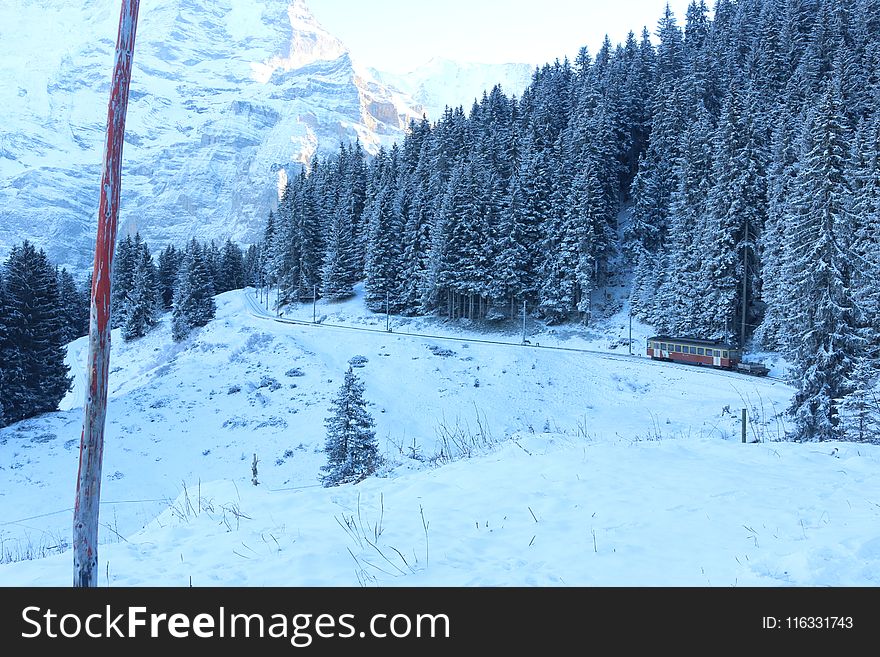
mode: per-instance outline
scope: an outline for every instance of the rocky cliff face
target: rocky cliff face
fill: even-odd
[[[319,150],[334,151],[341,142],[358,138],[369,153],[402,138],[410,120],[421,116],[423,109],[404,94],[383,84],[353,61],[345,46],[319,26],[302,0],[155,0],[141,5],[127,122],[119,235],[139,230],[154,248],[169,242],[180,244],[192,237],[237,240],[246,243],[256,239],[277,199],[274,184]],[[117,0],[81,0],[68,6],[55,0],[5,0],[0,7],[0,96],[5,120],[0,121],[0,259],[15,244],[26,238],[46,249],[53,261],[81,271],[92,263],[104,131],[119,7]]]

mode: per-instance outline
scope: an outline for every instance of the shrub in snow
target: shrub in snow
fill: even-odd
[[[380,458],[374,429],[375,423],[366,408],[366,402],[363,397],[364,385],[349,366],[344,382],[331,405],[331,414],[325,421],[327,436],[324,451],[328,458],[328,463],[320,469],[325,473],[320,478],[325,487],[359,482],[374,472],[380,463]]]
[[[368,358],[362,355],[355,355],[349,360],[349,364],[354,368],[363,368],[368,361]]]
[[[289,377],[301,377],[306,374],[299,368],[294,367],[288,370],[285,375]]]
[[[277,380],[270,376],[264,374],[261,378],[258,388],[268,388],[270,392],[277,390],[281,388],[281,384]]]

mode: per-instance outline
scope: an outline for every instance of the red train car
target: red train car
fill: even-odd
[[[726,369],[736,369],[741,360],[741,352],[729,344],[717,341],[659,335],[649,338],[647,342],[647,355],[653,359],[716,367]]]
[[[692,338],[688,338],[659,335],[647,339],[647,355],[653,359],[719,368],[756,376],[766,376],[769,372],[769,368],[760,363],[743,362],[741,351],[724,342]]]

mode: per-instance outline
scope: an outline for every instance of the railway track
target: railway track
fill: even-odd
[[[787,385],[786,381],[780,377],[763,376],[759,377],[742,372],[737,372],[714,368],[655,360],[643,355],[616,354],[604,351],[554,345],[546,345],[517,342],[429,334],[395,330],[389,331],[382,329],[293,319],[278,316],[265,309],[245,289],[243,293],[252,316],[269,321],[304,327],[363,332],[445,341],[456,343],[481,344],[529,349],[586,354],[598,358],[621,362],[645,364],[658,367],[682,368],[686,371],[698,371],[708,374],[726,377],[768,380]]]

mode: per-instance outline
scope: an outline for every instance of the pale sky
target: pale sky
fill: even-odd
[[[595,54],[607,33],[613,44],[624,41],[630,29],[638,36],[646,25],[653,36],[667,0],[443,0],[439,4],[411,0],[307,0],[307,4],[320,23],[349,47],[355,58],[367,65],[390,72],[407,72],[436,56],[466,62],[500,63],[521,62],[538,65],[566,56],[573,59],[584,44]],[[680,25],[684,26],[688,0],[668,0]],[[706,2],[711,11],[715,0]]]

